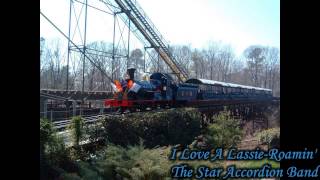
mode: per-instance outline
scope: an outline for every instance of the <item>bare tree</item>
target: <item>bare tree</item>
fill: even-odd
[[[188,46],[172,46],[170,49],[170,51],[177,62],[178,66],[182,68],[183,70],[189,74],[190,74],[191,60],[192,52],[190,46],[190,45]]]
[[[244,52],[244,56],[247,58],[247,62],[248,68],[250,72],[252,81],[254,86],[259,86],[260,82],[260,78],[259,78],[262,71],[264,59],[265,59],[264,52],[265,51],[263,47],[262,46],[254,45],[253,46],[249,46]]]
[[[220,69],[219,70],[221,79],[219,80],[224,81],[230,81],[230,79],[228,75],[231,73],[231,64],[233,60],[235,55],[234,54],[232,48],[228,45],[222,47],[219,54],[218,55],[219,62],[220,66],[219,65]]]
[[[206,70],[205,61],[203,57],[203,52],[202,54],[199,50],[195,49],[194,50],[192,53],[193,71],[194,74],[196,78],[205,78],[205,74]]]
[[[218,79],[218,73],[217,68],[218,62],[219,44],[215,42],[211,41],[210,43],[209,41],[209,45],[207,50],[203,51],[204,55],[204,56],[207,60],[209,62],[208,67],[208,71],[209,75],[208,78],[212,80],[214,79]]]

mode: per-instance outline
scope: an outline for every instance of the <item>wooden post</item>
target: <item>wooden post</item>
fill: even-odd
[[[103,114],[104,110],[104,108],[103,104],[101,105],[100,103],[100,114]]]
[[[73,116],[76,116],[76,101],[74,101],[76,100],[72,101],[73,111]]]
[[[47,105],[48,99],[45,98],[43,102],[43,108],[44,116],[42,117],[47,118]]]
[[[50,117],[51,115],[50,120],[52,123],[53,116],[53,112],[51,107],[51,114]]]

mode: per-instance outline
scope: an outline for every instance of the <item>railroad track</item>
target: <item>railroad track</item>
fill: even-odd
[[[123,113],[119,112],[111,112],[102,114],[90,115],[82,116],[83,120],[84,118],[84,123],[88,124],[96,122],[99,118],[103,118],[107,116],[114,116],[124,114],[132,113],[147,112],[160,112],[165,110],[167,109],[147,109],[149,110],[141,111],[130,112],[128,111]],[[71,121],[71,119],[66,120],[54,121],[53,124],[56,129],[60,130],[64,129],[70,125]]]
[[[102,118],[106,116],[110,115],[112,114],[99,114],[99,115],[83,116],[82,118],[84,119],[84,123],[91,123],[95,122],[100,118]],[[64,129],[70,125],[71,121],[72,120],[60,120],[62,121],[57,121],[53,122],[54,127],[59,130]]]
[[[150,109],[142,110],[138,111],[128,112],[108,112],[103,114],[99,114],[82,116],[83,119],[86,124],[88,123],[92,123],[96,122],[99,118],[102,118],[106,116],[111,116],[125,114],[130,113],[149,112],[159,112],[165,110],[169,108],[152,108]],[[206,104],[198,105],[190,103],[188,106],[189,107],[194,107],[199,109],[200,111],[211,110],[218,107],[222,107],[226,105],[236,105],[244,103],[252,103],[254,104],[256,102],[247,101],[241,102],[243,101],[235,102],[237,101],[231,102],[224,102],[221,106],[221,102],[216,101],[215,104],[209,103],[211,104]],[[67,119],[69,120],[62,120],[53,122],[55,128],[59,130],[64,129],[71,123],[71,119]],[[175,107],[178,108],[182,108],[180,107]]]

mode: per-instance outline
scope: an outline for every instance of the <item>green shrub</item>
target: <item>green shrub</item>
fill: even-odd
[[[82,180],[77,174],[73,173],[63,173],[60,177],[59,179],[68,180]]]
[[[45,119],[40,119],[40,149],[43,154],[46,149],[48,145],[49,146],[53,143],[54,143],[56,139],[55,135],[55,131],[52,124],[49,120]]]
[[[76,116],[72,118],[71,123],[69,127],[69,128],[71,131],[72,136],[74,145],[77,146],[79,146],[79,143],[81,139],[83,136],[83,132],[84,132],[83,128],[84,124],[83,120],[80,116]]]
[[[132,179],[164,179],[165,177],[169,177],[169,171],[172,163],[168,159],[168,155],[163,153],[163,150],[159,148],[155,149],[145,149],[142,144],[134,146],[130,146],[126,148],[120,146],[112,145],[108,146],[103,153],[102,159],[98,160],[96,166],[97,171],[106,179],[115,179],[118,177]]]
[[[266,158],[265,159],[257,160],[251,160],[235,161],[235,164],[237,168],[259,168],[265,164],[267,164],[267,163],[271,165],[273,169],[274,168],[280,168],[280,162],[277,162],[273,160],[270,160]]]
[[[271,129],[264,130],[256,134],[255,136],[259,141],[262,144],[270,145],[272,147],[279,147],[280,141],[280,128],[269,128]]]
[[[146,147],[151,148],[160,145],[160,146],[169,145],[180,144],[187,145],[191,143],[195,136],[199,135],[200,131],[200,125],[201,115],[196,109],[188,108],[182,109],[172,109],[164,111],[158,112],[153,112],[135,113],[126,115],[105,117],[104,125],[107,137],[105,138],[110,142],[122,146],[135,145],[139,144],[140,138],[142,138]]]
[[[81,162],[83,161],[79,162],[78,161],[79,169],[79,177],[80,175],[81,179],[90,180],[92,179],[97,180],[101,179],[102,180],[103,178],[97,171],[94,166],[91,165],[86,162]]]
[[[230,112],[225,110],[216,115],[213,117],[214,121],[214,123],[208,126],[206,130],[205,135],[209,147],[217,147],[228,148],[232,146],[236,146],[237,142],[238,144],[241,139],[243,134],[241,127],[240,129],[240,124],[239,120],[233,118],[230,113]]]
[[[103,125],[100,123],[103,122],[103,118],[102,117],[98,117],[100,118],[93,124],[87,124],[85,127],[85,133],[87,136],[90,142],[96,142],[102,138],[105,137],[105,133],[106,133],[104,129],[103,130]]]
[[[67,152],[62,138],[58,137],[55,130],[54,129],[52,123],[46,119],[41,119],[40,122],[40,146],[41,152],[40,150],[41,156],[45,158],[48,163],[52,165],[57,165],[67,157]]]
[[[53,127],[52,123],[46,119],[40,119],[40,164],[41,176],[43,179],[47,179],[47,176],[51,176],[56,177],[65,171],[69,172],[73,172],[77,171],[77,168],[70,158],[69,153],[64,144],[64,143],[63,139],[57,136],[56,132]]]

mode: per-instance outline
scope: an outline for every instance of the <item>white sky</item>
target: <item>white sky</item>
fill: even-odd
[[[207,46],[209,41],[220,41],[224,43],[229,44],[234,48],[237,55],[240,55],[247,46],[258,44],[263,45],[274,46],[280,48],[280,0],[137,0],[143,9],[164,37],[172,45],[190,45],[194,48],[203,48]],[[113,20],[112,16],[104,14],[90,8],[88,8],[87,42],[96,41],[102,41],[112,42]],[[40,5],[41,11],[57,25],[63,32],[68,33],[69,4],[69,0],[41,0]],[[40,16],[40,35],[46,39],[63,38],[45,19]],[[131,48],[142,46],[135,40],[131,40]],[[88,0],[88,4],[96,4],[97,0]],[[80,9],[81,5],[75,2],[76,11]],[[79,35],[76,34],[74,40],[80,42]],[[107,9],[103,6],[98,4],[100,8]],[[79,24],[82,29],[84,24]],[[73,16],[72,22],[76,22]],[[76,24],[73,24],[73,31]]]

